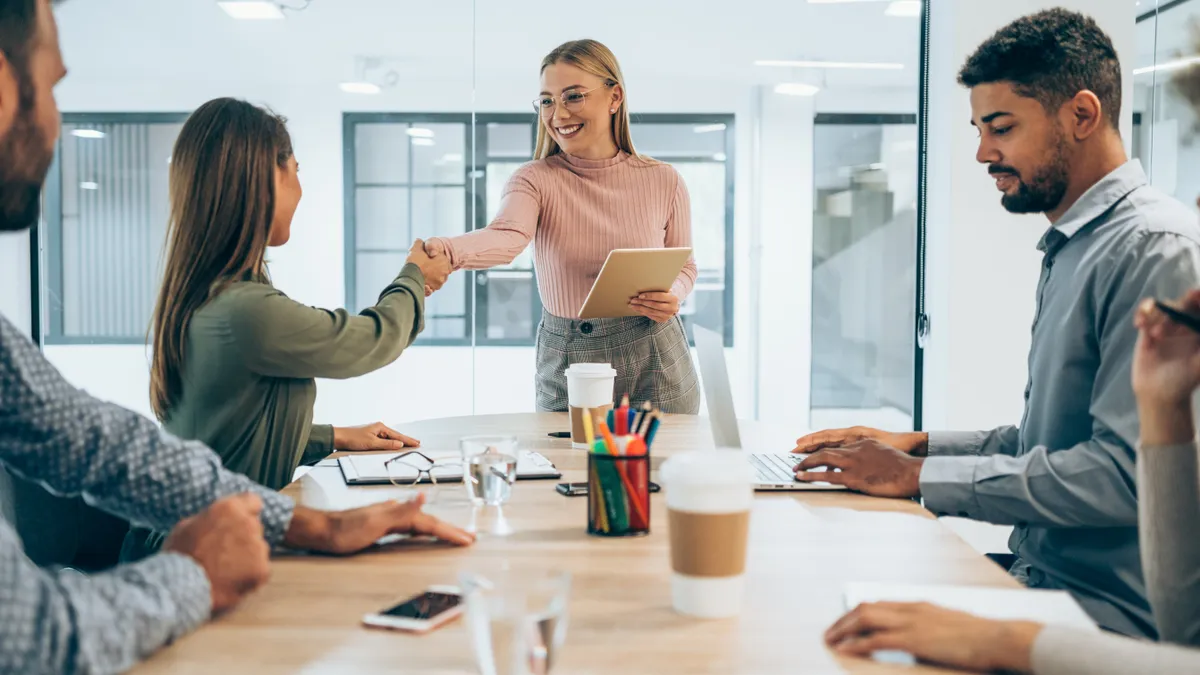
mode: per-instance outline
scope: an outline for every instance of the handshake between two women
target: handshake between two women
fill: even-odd
[[[422,271],[425,281],[425,292],[426,298],[438,290],[445,284],[449,276],[453,271],[448,253],[440,242],[417,239],[412,245],[406,263],[416,264]]]

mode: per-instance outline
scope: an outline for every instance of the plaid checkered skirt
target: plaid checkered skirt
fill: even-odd
[[[698,377],[692,361],[684,327],[679,317],[661,325],[645,317],[579,320],[562,318],[543,312],[536,343],[536,401],[538,410],[544,412],[563,412],[569,408],[565,370],[574,363],[610,363],[617,372],[614,395],[618,401],[627,392],[635,403],[649,401],[668,414],[695,414],[699,412],[700,392]]]

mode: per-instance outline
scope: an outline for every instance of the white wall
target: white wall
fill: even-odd
[[[1111,37],[1122,59],[1134,58],[1134,3],[1123,0],[1016,0],[1006,3],[966,3],[949,0],[932,0],[932,33],[930,123],[928,202],[928,301],[933,330],[927,346],[924,388],[926,429],[981,429],[1020,422],[1027,371],[1027,357],[1041,257],[1035,245],[1049,225],[1043,216],[1017,216],[1005,212],[985,168],[976,163],[977,134],[969,124],[970,110],[968,91],[956,85],[957,70],[981,42],[1012,19],[1044,8],[1062,6],[1090,13]],[[1121,126],[1127,142],[1131,137],[1132,87],[1131,68],[1127,66]]]
[[[761,278],[755,327],[759,348],[758,374],[760,391],[764,393],[757,404],[761,419],[792,419],[806,430],[809,425],[812,331],[811,303],[812,293],[813,165],[813,134],[814,102],[812,98],[780,96],[763,87],[759,123],[763,141],[755,168],[760,200],[757,220],[762,246],[756,251]]]

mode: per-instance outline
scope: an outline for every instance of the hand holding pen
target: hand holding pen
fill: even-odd
[[[1139,336],[1134,352],[1132,371],[1132,385],[1138,401],[1143,430],[1148,426],[1158,428],[1153,422],[1158,418],[1168,416],[1172,419],[1182,416],[1174,414],[1187,411],[1186,417],[1190,420],[1192,394],[1200,384],[1200,290],[1193,290],[1176,302],[1146,300],[1137,309],[1134,320]],[[1167,434],[1172,437],[1180,436],[1180,442],[1191,442],[1190,434],[1181,429],[1179,434]],[[1164,439],[1143,437],[1143,442],[1161,443]]]

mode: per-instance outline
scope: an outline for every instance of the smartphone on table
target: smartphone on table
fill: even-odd
[[[452,586],[430,586],[426,591],[402,601],[377,613],[365,615],[362,622],[369,627],[384,628],[419,633],[427,632],[459,616],[462,612],[463,599],[459,588]]]

